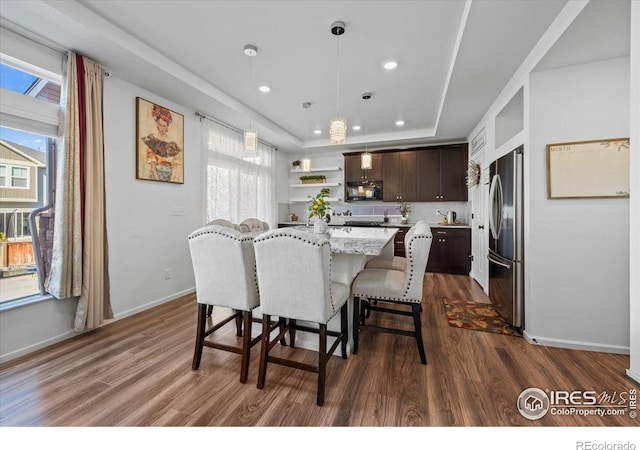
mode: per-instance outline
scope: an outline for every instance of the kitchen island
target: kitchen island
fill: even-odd
[[[326,234],[315,234],[312,226],[301,225],[294,228],[328,239],[330,244],[332,261],[331,270],[331,277],[333,281],[342,283],[350,287],[352,282],[368,261],[373,257],[393,251],[393,239],[399,228],[387,227],[329,227]],[[317,336],[303,332],[298,332],[296,336],[296,346],[317,351],[318,347]],[[349,299],[348,303],[349,325],[349,340],[348,351],[350,352],[353,344],[352,335],[352,325],[353,305]],[[328,330],[340,331],[340,315],[336,314],[328,324]]]

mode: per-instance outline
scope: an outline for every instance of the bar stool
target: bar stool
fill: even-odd
[[[367,330],[415,337],[422,365],[427,363],[422,336],[420,315],[424,276],[432,241],[432,235],[430,227],[426,223],[416,224],[414,233],[407,232],[405,243],[407,258],[407,264],[404,272],[390,269],[367,268],[360,272],[352,284],[352,292],[354,301],[353,330],[354,343],[353,354],[358,353],[360,330]],[[413,317],[414,330],[395,329],[365,324],[370,311],[409,316]],[[411,312],[371,304],[372,299],[378,302],[411,307]]]
[[[269,224],[256,218],[250,218],[246,219],[239,224],[242,226],[246,226],[249,232],[264,232],[269,230]]]
[[[251,340],[252,310],[259,305],[259,295],[255,272],[255,258],[253,238],[228,227],[217,225],[210,225],[196,230],[188,236],[189,245],[195,277],[198,312],[197,334],[192,369],[199,369],[204,346],[241,354],[240,382],[245,383],[248,376],[251,347],[261,340],[259,336]],[[242,347],[237,347],[211,341],[205,339],[217,330],[234,319],[236,320],[236,334],[242,337]],[[234,311],[232,315],[216,324],[207,330],[206,325],[207,306],[218,306],[230,308]],[[243,334],[239,325],[241,319],[243,326]]]
[[[366,269],[390,269],[405,272],[406,268],[406,257],[390,256],[392,257],[384,256],[379,256],[371,259],[365,266]],[[422,220],[420,220],[408,230],[405,236],[405,248],[409,238],[415,231],[416,225],[427,223]]]
[[[331,281],[331,252],[328,240],[302,231],[287,228],[269,231],[258,236],[254,241],[256,257],[258,282],[261,298],[261,308],[263,315],[263,329],[259,372],[257,387],[261,390],[265,385],[268,362],[312,372],[318,373],[317,403],[320,407],[324,402],[327,362],[339,344],[341,344],[342,358],[347,359],[348,320],[347,313],[347,300],[350,294],[348,286]],[[289,332],[291,348],[295,346],[295,330],[317,333],[319,337],[318,366],[301,363],[293,360],[273,356],[268,353],[284,333]],[[288,319],[285,329],[280,331],[278,336],[271,340],[267,325],[272,315]],[[341,314],[341,332],[327,330],[327,323],[339,310]],[[327,351],[327,335],[337,338],[331,348]],[[311,322],[318,324],[318,329],[301,325],[297,321]]]

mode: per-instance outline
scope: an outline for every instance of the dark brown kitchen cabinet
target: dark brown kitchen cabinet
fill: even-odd
[[[470,228],[439,228],[431,227],[433,238],[427,265],[427,271],[432,272],[464,274],[468,274],[471,269],[471,232]]]
[[[468,191],[465,180],[467,169],[467,144],[457,144],[431,149],[425,149],[417,151],[417,176],[416,189],[417,201],[433,202],[446,201],[468,201]]]
[[[367,180],[375,181],[382,180],[382,175],[383,171],[382,166],[382,155],[373,153],[372,156],[372,169],[364,170],[361,167],[361,153],[355,153],[353,154],[344,154],[345,179],[345,183],[350,182],[359,182]]]
[[[402,257],[406,257],[405,247],[404,243],[406,232],[411,228],[408,226],[399,226],[398,231],[394,237],[394,256]]]
[[[416,201],[416,180],[417,172],[415,151],[399,151],[395,152],[384,153],[382,156],[383,177],[382,178],[383,184],[382,188],[383,192],[383,201],[388,202],[398,202],[402,201],[407,202]]]

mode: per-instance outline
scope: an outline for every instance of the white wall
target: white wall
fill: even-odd
[[[629,58],[618,58],[600,62],[534,73],[530,77],[529,105],[528,188],[529,238],[525,246],[525,276],[528,286],[525,310],[526,332],[529,339],[554,345],[619,352],[628,352],[629,342],[629,199],[582,199],[548,200],[546,190],[546,145],[551,143],[623,137],[629,136]]]
[[[111,300],[116,320],[193,291],[194,281],[186,235],[203,224],[202,213],[200,143],[200,126],[192,111],[173,103],[118,78],[110,77],[104,81],[104,121],[106,194]],[[183,185],[139,180],[135,178],[135,100],[138,95],[184,115],[185,129],[185,181]],[[57,300],[53,299],[0,312],[0,361],[10,359],[72,336],[76,301],[71,299]],[[186,216],[170,216],[171,207],[186,207]],[[171,269],[171,279],[165,280],[164,269]]]
[[[631,160],[630,166],[631,182],[630,209],[630,287],[630,367],[626,373],[640,384],[640,249],[640,151],[640,99],[640,2],[633,2],[631,8],[631,63],[630,88],[631,112],[630,116]]]

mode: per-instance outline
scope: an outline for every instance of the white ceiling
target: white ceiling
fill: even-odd
[[[30,30],[46,40],[93,58],[115,75],[177,103],[212,116],[240,128],[246,128],[251,117],[262,138],[287,151],[328,148],[327,121],[339,111],[352,124],[363,125],[360,133],[349,130],[346,148],[361,148],[366,141],[370,148],[417,145],[437,141],[464,140],[562,8],[566,0],[384,1],[98,1],[27,1],[2,0],[0,7],[3,27]],[[259,53],[252,61],[253,83],[249,77],[249,58],[242,53],[245,43],[257,45]],[[330,32],[330,24],[338,19],[346,23],[346,33],[337,39]],[[339,101],[336,105],[336,46],[339,39]],[[380,65],[389,59],[397,60],[400,67],[387,73]],[[261,82],[269,85],[273,91],[265,95],[255,89]],[[374,94],[365,104],[360,95],[368,91]],[[402,118],[407,124],[400,129],[393,123]],[[304,101],[312,102],[310,110],[301,108]],[[315,127],[323,130],[319,137],[311,133]],[[368,133],[364,133],[366,112]]]

